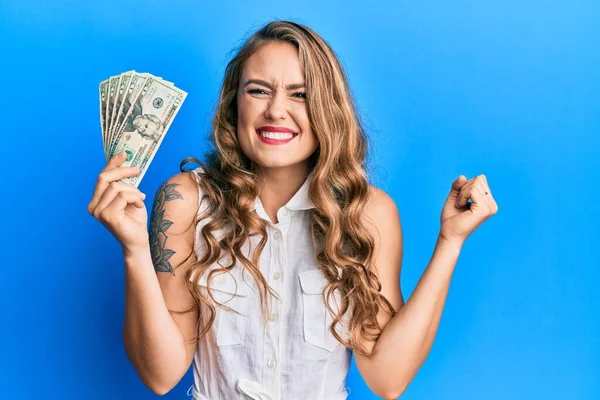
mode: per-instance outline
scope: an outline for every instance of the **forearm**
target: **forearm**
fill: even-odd
[[[439,324],[446,299],[451,279],[462,245],[458,243],[450,242],[438,237],[433,255],[428,265],[411,296],[395,316],[388,322],[374,346],[373,367],[382,372],[381,376],[385,376],[392,393],[402,394],[409,383],[414,377],[426,358],[432,346]]]
[[[153,265],[149,250],[132,254],[125,254],[125,315],[123,329],[123,339],[125,348],[130,360],[138,373],[143,383],[152,390],[162,392],[173,387],[185,372],[178,369],[187,367],[186,358],[186,349],[183,336],[168,310]]]

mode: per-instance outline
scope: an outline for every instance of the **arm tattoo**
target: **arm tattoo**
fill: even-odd
[[[172,266],[168,260],[175,254],[174,250],[164,248],[167,238],[166,232],[173,223],[172,221],[164,219],[164,211],[165,202],[177,199],[183,199],[182,195],[174,188],[179,184],[168,184],[165,181],[159,188],[155,197],[150,224],[149,238],[152,258],[154,266],[156,272],[173,272]]]

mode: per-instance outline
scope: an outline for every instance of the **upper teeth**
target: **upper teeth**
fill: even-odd
[[[269,132],[259,131],[260,135],[271,139],[280,139],[278,140],[288,139],[294,136],[292,133],[276,132]]]

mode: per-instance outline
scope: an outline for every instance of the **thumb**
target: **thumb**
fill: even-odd
[[[447,197],[451,200],[456,200],[458,197],[461,188],[464,184],[463,180],[466,180],[466,177],[464,175],[460,175],[452,184],[451,190],[449,196]]]

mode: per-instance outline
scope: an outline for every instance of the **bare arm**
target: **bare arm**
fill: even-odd
[[[133,250],[124,249],[125,267],[125,315],[123,329],[123,341],[127,355],[143,383],[155,393],[164,394],[171,390],[183,377],[191,364],[196,346],[194,339],[197,333],[198,309],[182,314],[168,312],[188,310],[196,303],[185,285],[185,272],[196,259],[193,250],[195,227],[194,221],[198,204],[198,194],[196,184],[188,173],[179,173],[160,186],[156,194],[150,224],[150,246]]]
[[[430,262],[410,298],[405,303],[400,288],[400,276],[403,252],[403,236],[399,213],[393,199],[379,189],[367,214],[373,224],[366,224],[375,238],[375,247],[377,274],[382,284],[382,293],[398,311],[394,318],[381,309],[377,317],[383,330],[376,343],[362,338],[361,342],[374,353],[369,358],[355,353],[356,364],[367,385],[380,396],[386,399],[396,399],[403,393],[418,371],[429,353],[436,335],[447,295],[453,271],[461,250],[461,245],[438,238],[433,256]]]
[[[424,273],[411,296],[394,317],[389,320],[374,347],[372,358],[356,357],[361,373],[375,387],[384,387],[385,399],[396,399],[404,392],[424,362],[430,351],[436,336],[448,291],[453,270],[459,256],[460,248],[454,244],[438,238],[434,254]]]

